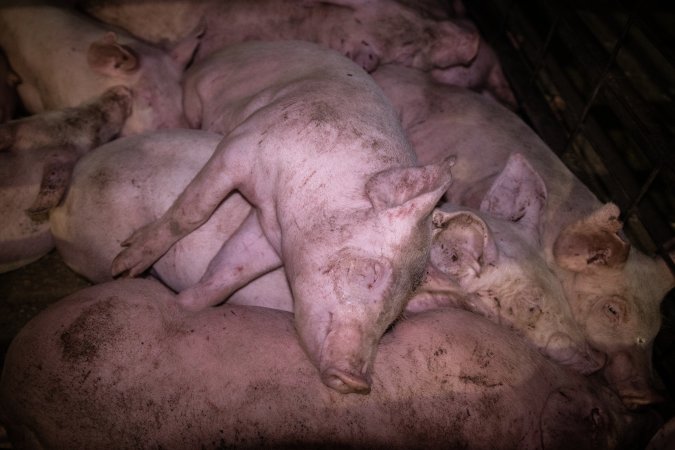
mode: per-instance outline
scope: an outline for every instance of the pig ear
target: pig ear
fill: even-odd
[[[194,57],[205,31],[206,27],[203,19],[189,34],[174,45],[170,52],[172,59],[182,68],[187,67]]]
[[[553,248],[553,253],[556,263],[562,267],[575,272],[580,272],[602,266],[613,268],[621,268],[627,259],[630,249],[630,244],[622,239],[618,234],[622,228],[622,224],[619,218],[620,211],[614,203],[607,203],[586,217],[567,226],[556,239]]]
[[[496,217],[518,223],[532,235],[536,236],[538,241],[540,235],[539,230],[541,215],[547,199],[547,191],[544,183],[540,176],[532,167],[525,157],[519,153],[514,153],[509,158],[504,169],[496,179],[481,202],[480,210]]]
[[[434,229],[430,257],[431,264],[440,272],[456,280],[460,280],[468,277],[475,278],[479,276],[484,266],[496,263],[498,255],[498,250],[488,226],[481,218],[468,211],[448,212],[436,208],[431,216]]]
[[[385,170],[374,175],[366,184],[366,193],[376,211],[389,211],[393,209],[405,208],[421,216],[426,216],[430,213],[451,183],[450,167],[454,166],[455,157],[448,157],[438,163],[417,167],[401,167]]]
[[[100,39],[92,43],[88,49],[87,60],[90,67],[95,71],[105,75],[115,75],[121,72],[126,73],[132,73],[138,70],[138,58],[132,49],[117,42],[117,35],[113,32],[108,32]]]

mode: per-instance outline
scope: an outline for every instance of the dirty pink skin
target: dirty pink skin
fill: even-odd
[[[160,217],[170,206],[208,160],[222,139],[221,135],[199,130],[180,129],[162,131],[118,139],[98,148],[79,161],[74,171],[68,193],[61,205],[51,211],[50,218],[51,228],[57,248],[65,263],[77,273],[96,283],[113,280],[109,269],[113,260],[120,250],[120,244],[136,230]],[[218,244],[228,240],[252,211],[251,205],[235,191],[225,199],[204,224],[174,244],[152,267],[152,273],[174,290],[180,292],[198,283],[220,248]],[[246,299],[254,304],[292,311],[293,301],[284,273],[279,270],[255,280],[233,294],[227,301],[234,304],[244,293]]]
[[[419,167],[392,108],[369,76],[351,61],[333,51],[302,41],[244,43],[227,49],[191,69],[185,80],[185,109],[191,124],[225,135],[212,157],[161,218],[137,231],[122,244],[128,247],[113,260],[112,275],[127,273],[133,277],[145,271],[177,241],[206,221],[223,199],[236,188],[256,209],[219,251],[199,284],[179,294],[184,307],[196,309],[219,303],[244,284],[284,264],[295,302],[294,311],[301,340],[326,384],[342,392],[368,392],[372,360],[380,336],[402,310],[422,278],[430,244],[430,212],[450,183],[450,160]],[[239,248],[261,233],[266,238],[256,240],[266,258],[237,261]]]
[[[131,111],[131,95],[128,89],[120,86],[109,90],[97,100],[79,107],[52,111],[0,124],[0,272],[10,271],[36,260],[51,250],[54,245],[48,220],[49,210],[59,203],[68,186],[72,169],[77,160],[86,152],[118,135]]]
[[[447,205],[435,213],[434,236],[425,280],[407,306],[407,311],[453,306],[470,310],[517,331],[546,355],[583,373],[589,373],[600,369],[605,358],[589,349],[577,323],[573,319],[557,278],[546,266],[538,239],[526,222],[538,220],[539,211],[533,211],[533,218],[516,221],[491,218],[489,207],[482,211],[458,210]],[[78,163],[69,192],[62,205],[52,211],[50,219],[57,247],[64,261],[74,270],[96,283],[110,280],[110,264],[118,252],[120,243],[135,230],[161,216],[211,155],[219,140],[217,135],[197,130],[170,130],[116,140],[90,153]],[[174,244],[152,267],[152,273],[178,293],[197,284],[218,252],[218,246],[212,243],[226,241],[248,216],[251,206],[239,195],[234,193],[221,203],[207,222]],[[261,306],[293,311],[293,300],[283,269],[277,269],[240,288],[227,299],[228,303]],[[237,252],[239,260],[255,260],[266,257],[258,252],[260,247],[249,243]],[[532,172],[532,183],[542,188],[543,182]],[[259,234],[252,239],[265,239]],[[189,145],[190,153],[183,151]]]
[[[101,4],[85,1],[84,6],[90,13],[102,20],[119,26],[148,41],[162,43],[174,41],[203,24],[205,29],[196,60],[201,60],[225,46],[249,40],[306,40],[329,47],[351,58],[369,72],[382,63],[396,63],[424,70],[467,64],[474,59],[478,51],[479,37],[476,31],[449,20],[437,20],[426,17],[417,10],[392,0],[331,0],[327,1],[309,0],[244,0],[208,1],[171,1],[168,13],[164,3],[108,2]],[[156,20],[148,21],[147,17],[154,8],[158,14]],[[176,17],[182,17],[182,24],[176,21]]]
[[[548,197],[538,227],[546,261],[561,281],[571,309],[591,345],[609,356],[605,374],[628,404],[634,406],[658,401],[660,397],[651,387],[651,366],[649,362],[653,341],[660,327],[659,304],[668,291],[675,286],[675,278],[662,259],[649,257],[629,245],[620,233],[621,225],[617,218],[619,211],[614,204],[603,205],[587,187],[579,181],[534,132],[517,116],[495,103],[464,90],[434,83],[427,75],[413,70],[389,65],[380,68],[373,75],[401,115],[403,125],[421,163],[432,161],[448,153],[458,156],[453,172],[453,183],[446,196],[450,203],[477,208],[513,153],[520,152],[545,182]],[[528,210],[514,214],[514,209],[499,207],[511,203],[496,201],[492,213],[504,218],[517,218]],[[519,190],[519,183],[513,183],[511,189]]]
[[[408,317],[383,336],[376,359],[370,396],[344,396],[321,384],[298,342],[291,314],[270,309],[227,305],[187,314],[177,306],[174,294],[154,280],[123,280],[91,286],[67,297],[39,314],[20,331],[9,348],[0,385],[0,405],[9,434],[17,447],[36,448],[197,448],[222,445],[238,448],[321,448],[338,445],[351,448],[586,449],[636,448],[634,439],[644,431],[645,417],[627,411],[616,395],[603,385],[549,361],[512,332],[477,315],[456,309],[438,309]]]
[[[6,58],[0,49],[0,124],[4,123],[14,118],[14,114],[18,103],[18,97],[16,91],[16,76],[11,70]]]
[[[142,42],[120,31],[116,31],[72,10],[53,7],[22,4],[18,6],[1,6],[0,11],[0,45],[4,50],[12,68],[19,78],[18,93],[27,111],[33,113],[78,106],[97,97],[113,86],[124,85],[133,92],[132,114],[123,127],[122,136],[156,129],[186,126],[181,107],[180,77],[197,44],[196,37],[187,38],[173,49],[171,54]]]

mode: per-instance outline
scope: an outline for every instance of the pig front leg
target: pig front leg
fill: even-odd
[[[137,230],[126,240],[121,245],[126,248],[116,256],[112,263],[112,275],[116,277],[124,273],[131,277],[137,276],[145,271],[163,255],[167,252],[172,245],[208,220],[211,215],[226,196],[233,190],[237,188],[239,180],[232,175],[247,172],[243,170],[227,170],[227,147],[236,143],[226,138],[219,145],[210,159],[165,213],[157,220]]]
[[[217,304],[228,297],[238,289],[261,276],[282,266],[282,261],[265,236],[258,220],[256,211],[252,210],[238,229],[224,244],[211,261],[205,273],[197,284],[179,293],[177,299],[178,304],[185,309],[195,311]]]

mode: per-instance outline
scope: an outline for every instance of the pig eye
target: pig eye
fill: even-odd
[[[615,301],[608,301],[603,304],[603,308],[605,316],[611,323],[617,323],[623,320],[625,314],[625,310],[624,306],[620,303]]]
[[[529,312],[530,316],[537,317],[540,315],[541,315],[542,311],[540,307],[536,305],[532,305],[528,307],[528,314]]]
[[[646,344],[646,340],[644,337],[638,336],[636,339],[636,344],[641,347],[642,347]]]

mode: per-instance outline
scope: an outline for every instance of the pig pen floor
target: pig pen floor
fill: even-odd
[[[30,319],[51,304],[71,293],[90,285],[88,281],[74,273],[65,265],[56,251],[52,251],[38,261],[11,272],[0,274],[0,364],[4,362],[5,355],[12,339]],[[663,326],[655,342],[654,361],[657,375],[664,385],[667,401],[657,408],[664,418],[675,416],[675,290],[662,303]],[[0,422],[0,449],[8,449],[12,447],[8,440],[4,429]]]

